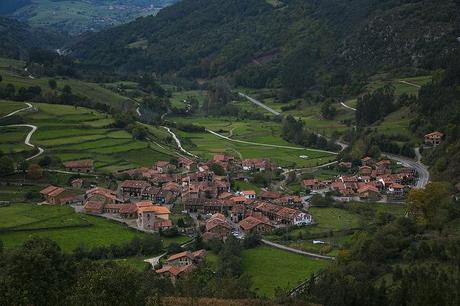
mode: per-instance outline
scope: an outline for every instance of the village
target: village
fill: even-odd
[[[71,205],[77,212],[95,215],[124,223],[133,228],[147,233],[164,232],[174,227],[170,216],[173,209],[193,219],[193,225],[182,231],[193,238],[198,235],[205,241],[219,240],[224,241],[231,235],[240,240],[251,234],[265,235],[277,230],[303,227],[315,224],[315,216],[309,213],[310,201],[313,196],[329,196],[339,202],[359,201],[371,204],[376,202],[389,203],[402,202],[410,189],[414,187],[418,177],[416,170],[389,159],[383,158],[379,160],[367,156],[363,157],[358,165],[343,160],[333,166],[340,172],[334,179],[322,180],[316,178],[302,180],[302,187],[304,191],[298,194],[289,194],[264,188],[257,192],[253,190],[232,190],[232,181],[246,181],[255,173],[280,170],[268,159],[245,159],[240,161],[229,155],[215,154],[212,159],[204,163],[182,156],[173,161],[158,161],[150,168],[145,167],[128,170],[118,174],[118,185],[116,190],[86,184],[84,176],[76,178],[70,182],[71,188],[50,185],[39,192],[43,198],[42,204],[61,205]],[[153,265],[156,272],[174,281],[197,267],[206,255],[205,249],[193,252],[185,251],[170,255],[163,265]],[[94,172],[94,162],[90,160],[77,160],[64,163],[65,170],[72,173],[88,174]],[[217,175],[210,169],[217,169],[223,171],[222,175]]]

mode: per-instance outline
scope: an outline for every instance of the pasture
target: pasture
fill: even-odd
[[[326,267],[329,263],[323,260],[315,259],[269,247],[263,246],[242,251],[242,262],[244,271],[251,277],[253,289],[258,295],[268,297],[274,297],[276,287],[289,290],[293,288],[307,279],[314,273]]]
[[[184,118],[180,117],[173,117],[168,120],[180,123],[193,123],[197,125],[203,126],[211,130],[233,139],[263,144],[275,145],[292,147],[294,148],[282,148],[240,143],[227,140],[207,132],[201,133],[194,133],[179,131],[177,133],[183,142],[183,144],[188,150],[197,155],[206,159],[211,158],[213,154],[220,153],[226,153],[242,159],[247,158],[269,158],[276,162],[278,166],[299,166],[304,167],[320,165],[331,161],[335,159],[335,155],[327,153],[313,151],[287,142],[281,138],[281,128],[278,123],[252,120],[238,120],[234,118],[226,117],[188,117]]]
[[[38,129],[32,137],[32,143],[42,147],[46,154],[57,156],[64,161],[88,158],[95,160],[97,170],[109,172],[141,166],[150,166],[158,160],[167,160],[171,158],[172,150],[161,147],[153,143],[133,139],[132,135],[123,130],[112,127],[113,119],[108,115],[86,108],[38,103],[33,103],[39,112],[31,113],[20,113],[26,123],[37,125]],[[24,128],[2,128],[7,129],[6,134],[2,134],[0,145],[4,152],[18,152],[32,149],[22,144],[28,129]]]
[[[116,222],[93,216],[84,215],[75,213],[72,208],[63,206],[40,206],[32,204],[13,204],[9,206],[0,207],[0,239],[3,243],[5,248],[10,249],[18,247],[25,241],[33,237],[47,237],[57,242],[64,251],[69,252],[81,245],[90,248],[98,246],[106,246],[128,242],[133,238],[137,236],[141,236],[146,234],[130,229],[126,226]],[[21,231],[5,231],[12,228],[17,229],[21,229]]]

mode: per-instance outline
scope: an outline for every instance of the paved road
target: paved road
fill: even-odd
[[[296,249],[279,244],[278,244],[264,239],[260,240],[265,244],[279,249],[298,254],[315,258],[329,260],[335,260],[335,257],[317,254]]]
[[[239,92],[238,94],[242,97],[246,98],[246,99],[255,104],[265,109],[271,113],[275,115],[280,115],[280,112],[278,112],[264,104],[257,100],[243,93]]]
[[[229,141],[234,142],[258,146],[263,146],[267,147],[280,148],[296,150],[308,150],[316,152],[332,154],[336,155],[339,153],[330,151],[316,149],[297,147],[288,146],[258,143],[252,142],[234,139],[228,137],[208,129],[206,129],[206,131],[214,135]]]
[[[391,154],[387,153],[382,153],[382,155],[386,156],[391,159],[395,160],[401,163],[403,166],[415,169],[419,176],[415,188],[424,188],[428,183],[430,178],[430,174],[427,167],[422,163],[418,160],[414,160],[409,158]]]
[[[356,108],[351,107],[347,105],[343,102],[340,102],[340,104],[344,107],[353,111],[356,111]]]
[[[171,134],[171,135],[175,141],[179,149],[186,154],[191,156],[195,158],[199,158],[199,157],[188,151],[183,148],[179,139],[174,132],[172,132],[170,128],[163,126],[161,127],[165,129]]]
[[[28,106],[27,107],[14,111],[2,117],[3,118],[9,117],[15,115],[15,114],[20,112],[23,111],[33,108],[32,104],[28,103],[24,103]]]

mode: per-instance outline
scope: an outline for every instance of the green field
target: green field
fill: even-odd
[[[206,159],[211,158],[213,154],[220,153],[226,153],[242,159],[247,158],[271,158],[277,165],[285,167],[292,166],[300,166],[304,167],[320,165],[335,160],[335,155],[327,153],[314,151],[291,144],[281,138],[279,123],[250,120],[241,121],[234,118],[222,117],[193,117],[187,118],[177,117],[167,118],[178,123],[193,123],[197,125],[203,126],[211,130],[233,139],[252,142],[260,144],[264,144],[293,147],[295,149],[253,145],[234,142],[221,138],[208,132],[202,133],[194,133],[177,131],[186,148],[193,153]],[[307,156],[307,158],[302,158],[299,156]]]
[[[80,80],[64,78],[54,78],[57,81],[58,89],[62,89],[66,85],[71,86],[73,93],[81,96],[85,96],[96,102],[112,105],[116,107],[129,100],[128,99],[96,83],[86,82]],[[2,86],[11,83],[16,87],[16,90],[21,87],[40,86],[43,92],[49,89],[48,82],[50,78],[45,77],[41,78],[36,77],[30,78],[28,73],[23,70],[27,63],[20,61],[0,58],[0,74],[3,77]]]
[[[275,289],[278,287],[285,289],[291,289],[305,280],[313,273],[317,272],[328,265],[328,262],[299,255],[268,247],[258,247],[253,249],[245,250],[242,253],[244,271],[250,276],[253,284],[253,288],[260,296],[273,297],[275,293]]]
[[[25,241],[33,237],[47,237],[57,242],[64,251],[69,252],[81,245],[91,248],[98,246],[108,246],[112,244],[119,244],[130,241],[133,237],[146,235],[129,228],[124,225],[98,217],[78,214],[74,212],[72,208],[63,206],[41,206],[30,204],[14,204],[6,207],[0,207],[0,219],[1,229],[14,228],[31,229],[29,230],[14,232],[0,232],[0,239],[7,249],[15,248],[21,245]],[[57,226],[66,228],[52,229]],[[52,227],[49,229],[37,229]]]
[[[14,111],[21,109],[25,107],[24,103],[9,101],[4,100],[0,100],[0,118]]]
[[[113,128],[109,125],[114,122],[110,116],[90,109],[70,106],[32,103],[39,111],[35,113],[20,113],[26,123],[37,125],[38,129],[32,137],[32,143],[45,149],[45,153],[59,157],[64,161],[88,158],[95,160],[97,169],[108,172],[141,166],[151,166],[156,160],[170,160],[173,149],[163,148],[153,143],[135,140],[129,133],[124,130]],[[1,128],[6,130],[0,139],[0,147],[5,153],[12,152],[29,151],[32,149],[23,144],[26,133],[29,129],[23,128]]]

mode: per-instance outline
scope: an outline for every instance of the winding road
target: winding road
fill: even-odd
[[[308,150],[316,152],[332,154],[336,155],[339,153],[335,152],[316,149],[297,147],[288,146],[258,143],[252,142],[234,139],[228,137],[208,129],[204,129],[208,132],[223,139],[233,142],[258,146],[263,146],[267,147],[280,148],[296,150]]]
[[[30,147],[39,149],[38,150],[38,152],[32,156],[26,159],[26,161],[32,160],[33,159],[43,154],[44,153],[44,149],[35,145],[30,142],[32,136],[36,131],[38,128],[37,126],[29,124],[16,124],[12,125],[7,125],[2,127],[26,127],[31,129],[31,130],[27,135],[23,143]],[[14,115],[22,111],[28,110],[33,108],[33,105],[29,103],[24,103],[28,106],[27,107],[12,112],[2,117],[2,118],[6,118]]]
[[[400,163],[404,166],[410,168],[415,169],[418,174],[418,179],[415,188],[419,189],[424,188],[428,183],[430,178],[430,174],[428,170],[428,167],[421,162],[421,155],[418,147],[414,149],[416,156],[416,160],[401,156],[387,153],[382,153],[382,155],[387,157]],[[398,82],[420,88],[421,86],[416,84],[401,80]],[[350,107],[341,102],[341,105],[351,110],[357,111],[355,109]]]
[[[199,157],[188,151],[183,148],[179,139],[175,133],[171,131],[171,129],[165,126],[162,126],[162,128],[166,129],[171,136],[172,136],[176,143],[179,149],[186,154],[195,158],[199,158]]]

